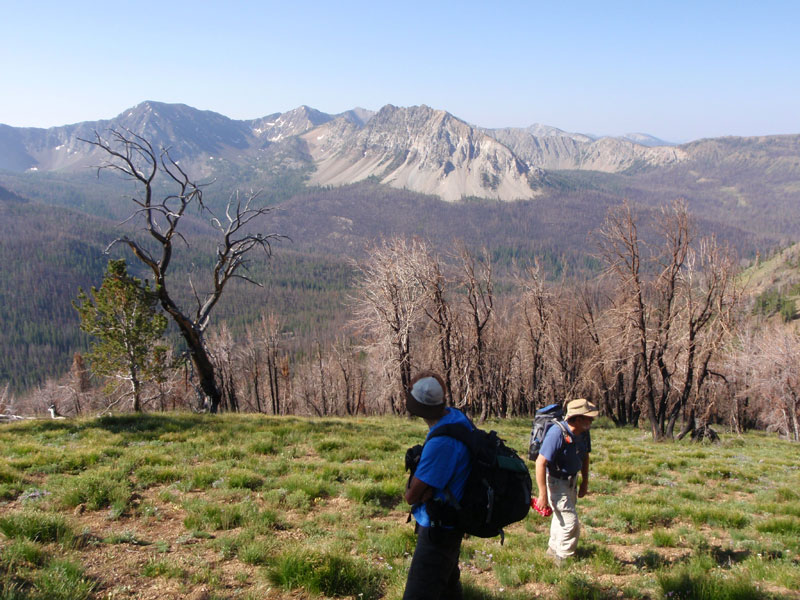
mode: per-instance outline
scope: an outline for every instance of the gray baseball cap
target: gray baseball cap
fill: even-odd
[[[441,416],[444,412],[445,407],[444,392],[443,388],[439,381],[433,376],[427,376],[419,379],[414,383],[406,395],[406,406],[410,414],[424,418],[436,418]]]

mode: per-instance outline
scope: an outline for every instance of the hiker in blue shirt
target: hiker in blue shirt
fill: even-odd
[[[411,415],[422,417],[430,427],[419,462],[405,492],[405,500],[411,505],[416,524],[417,542],[410,566],[403,600],[461,600],[462,593],[458,563],[463,531],[432,522],[425,503],[433,499],[444,501],[447,492],[457,500],[461,500],[470,470],[470,455],[465,445],[449,436],[429,437],[437,427],[450,423],[463,424],[472,430],[472,425],[465,415],[456,409],[445,405],[443,379],[433,372],[421,372],[414,378],[406,395],[406,406]]]
[[[547,554],[558,563],[575,554],[580,531],[580,526],[576,508],[577,498],[585,496],[588,490],[589,466],[589,455],[591,448],[590,430],[593,420],[599,414],[596,406],[584,399],[577,399],[568,402],[563,428],[557,424],[549,428],[542,443],[536,463],[536,480],[538,488],[537,504],[541,507],[550,506],[553,510]],[[580,487],[577,487],[577,476],[580,471],[581,476]]]

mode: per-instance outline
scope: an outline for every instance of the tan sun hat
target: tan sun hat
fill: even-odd
[[[567,405],[567,411],[564,419],[568,419],[574,416],[584,416],[594,418],[598,416],[599,412],[597,407],[584,398],[571,400]]]

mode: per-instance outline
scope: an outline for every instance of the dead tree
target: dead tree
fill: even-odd
[[[650,423],[654,439],[673,438],[675,422],[692,400],[699,404],[703,387],[712,373],[710,366],[731,328],[737,294],[733,284],[734,264],[729,254],[712,240],[701,240],[698,251],[693,248],[692,229],[686,203],[678,200],[671,207],[663,209],[658,224],[661,241],[650,254],[646,254],[638,237],[637,224],[630,207],[626,205],[610,212],[601,231],[601,248],[610,273],[618,280],[620,294],[620,327],[631,329],[632,360],[639,378],[639,400]]]
[[[596,387],[600,399],[601,413],[611,418],[617,426],[638,425],[639,413],[636,393],[639,373],[638,362],[639,354],[631,351],[635,346],[631,342],[632,328],[624,310],[619,310],[616,302],[619,298],[609,297],[611,290],[602,286],[602,279],[597,286],[584,285],[580,291],[581,317],[588,343],[593,349],[587,362],[586,371],[589,379]]]
[[[467,398],[467,406],[472,414],[476,414],[476,409],[479,405],[479,422],[484,422],[489,412],[487,391],[488,369],[487,344],[488,326],[494,311],[494,290],[491,265],[488,256],[484,256],[480,268],[476,274],[476,260],[464,246],[459,253],[463,270],[462,286],[466,294],[466,318],[469,323],[469,333],[472,343],[470,350],[471,363],[468,377],[469,391]]]
[[[424,262],[419,267],[422,280],[429,298],[425,311],[428,318],[434,325],[438,333],[437,340],[438,353],[445,385],[446,402],[450,406],[456,406],[456,375],[458,367],[458,360],[456,349],[455,330],[457,326],[456,319],[451,303],[448,299],[448,283],[442,271],[441,265],[435,257],[428,253]]]
[[[767,430],[775,431],[793,441],[800,441],[800,333],[780,326],[771,326],[758,333],[749,349],[751,354],[744,356],[742,350],[737,361],[742,371],[743,381],[747,393],[757,405],[758,419]]]
[[[409,388],[412,372],[412,340],[424,313],[424,306],[428,300],[424,283],[420,277],[419,265],[424,262],[428,252],[424,244],[417,240],[410,242],[397,238],[371,248],[369,258],[357,265],[360,275],[358,294],[355,305],[356,327],[368,335],[372,348],[382,355],[382,361],[389,385],[386,391],[393,414],[405,411],[405,392]]]
[[[683,436],[695,426],[695,415],[699,413],[703,415],[697,425],[701,428],[708,428],[713,401],[703,406],[703,390],[711,377],[724,378],[713,370],[713,361],[721,351],[733,331],[740,292],[735,283],[736,268],[734,258],[727,249],[719,246],[714,238],[701,240],[698,251],[690,249],[680,274],[678,294],[680,307],[679,322],[681,337],[678,341],[675,364],[672,370],[675,377],[676,398],[669,409],[666,433],[667,437],[673,437],[674,427],[679,415],[690,409],[682,432]]]
[[[522,321],[523,361],[526,373],[522,385],[527,393],[523,392],[527,400],[527,413],[533,413],[552,399],[552,387],[549,381],[547,365],[547,342],[546,335],[553,307],[552,293],[545,284],[538,261],[533,268],[528,269],[524,277],[519,277],[519,284],[523,291],[520,302],[519,313]]]
[[[636,220],[628,203],[610,211],[603,226],[599,231],[600,241],[600,253],[607,266],[606,274],[617,280],[620,298],[617,308],[620,315],[620,324],[631,329],[631,354],[641,384],[636,386],[642,390],[643,402],[647,416],[650,421],[653,435],[656,440],[661,438],[655,399],[656,394],[653,370],[650,360],[651,351],[651,339],[648,334],[649,306],[645,299],[645,284],[642,278],[642,252]]]
[[[282,393],[279,376],[281,369],[281,358],[279,354],[279,343],[282,324],[281,320],[271,312],[267,317],[263,318],[261,324],[261,333],[265,349],[267,368],[267,375],[269,386],[271,408],[272,414],[277,415],[282,413]]]
[[[217,412],[222,402],[222,394],[215,379],[215,368],[203,338],[212,312],[229,281],[238,277],[260,286],[246,275],[249,252],[261,249],[269,259],[272,253],[271,242],[283,236],[275,234],[252,233],[250,228],[253,221],[269,212],[270,208],[254,206],[258,193],[250,193],[242,198],[237,191],[229,200],[223,218],[216,218],[203,201],[203,185],[194,182],[164,148],[157,154],[149,141],[129,130],[111,129],[107,140],[95,132],[95,140],[81,140],[102,149],[109,157],[97,170],[109,170],[135,182],[141,194],[131,199],[136,207],[130,218],[143,221],[145,230],[155,248],[129,236],[123,236],[111,242],[106,251],[118,243],[126,245],[137,259],[151,270],[160,305],[176,324],[184,340],[204,398],[210,412]],[[200,293],[193,288],[196,305],[193,310],[180,307],[173,297],[169,270],[176,240],[187,241],[178,229],[182,219],[189,208],[196,208],[209,215],[212,226],[218,231],[220,238],[212,271],[211,291]],[[175,188],[173,193],[158,198],[155,189],[159,177]]]

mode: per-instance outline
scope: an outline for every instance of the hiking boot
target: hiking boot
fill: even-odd
[[[548,547],[547,552],[546,550],[546,555],[552,559],[556,566],[562,566],[566,559],[556,554],[552,548]]]

